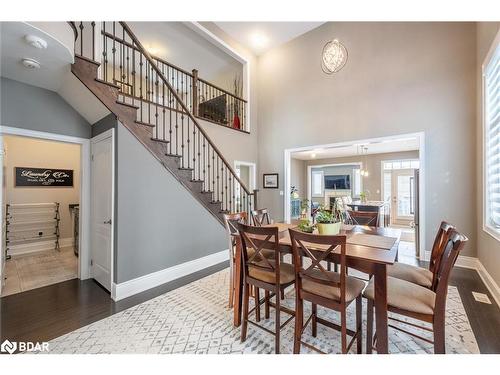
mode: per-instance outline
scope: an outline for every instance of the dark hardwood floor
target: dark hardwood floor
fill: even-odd
[[[80,281],[76,279],[6,297],[0,298],[1,340],[8,339],[12,341],[47,341],[109,316],[215,272],[220,270],[228,265],[223,263],[172,282],[117,302],[112,301],[108,292],[93,280]],[[450,283],[458,288],[462,300],[471,325],[479,346],[481,353],[500,353],[500,310],[475,270],[460,268],[456,267],[453,271]],[[472,295],[473,291],[487,294],[493,303],[489,305],[475,301]]]

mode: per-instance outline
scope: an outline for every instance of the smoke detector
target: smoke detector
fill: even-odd
[[[25,67],[29,69],[37,69],[41,66],[39,62],[33,59],[29,58],[25,58],[21,60],[21,62],[23,65]]]
[[[47,47],[47,42],[43,39],[37,36],[33,35],[26,35],[25,38],[26,43],[27,43],[33,47],[39,49],[46,49]]]

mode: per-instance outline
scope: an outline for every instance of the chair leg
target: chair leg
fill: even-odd
[[[247,334],[248,318],[249,309],[250,289],[249,284],[244,281],[245,285],[244,284],[243,297],[243,306],[241,330],[241,342],[245,342]]]
[[[440,319],[435,317],[435,320],[433,324],[434,342],[434,353],[437,354],[445,354],[446,349],[445,346],[445,329],[444,318]]]
[[[232,258],[232,252],[230,252],[230,266],[229,285],[229,309],[233,308],[234,304],[234,280],[235,276],[234,267],[234,261]]]
[[[254,297],[255,305],[255,317],[257,322],[260,322],[260,302],[259,304],[260,296],[260,292],[259,288],[255,287],[255,293]]]
[[[342,354],[347,354],[347,319],[346,308],[345,308],[340,311],[341,319],[341,344]]]
[[[266,290],[265,291],[265,319],[269,319],[270,315],[270,306],[269,302],[270,298],[270,292]]]
[[[368,299],[367,302],[367,327],[366,348],[366,352],[367,354],[371,354],[372,352],[373,336],[373,306],[374,308],[373,300]]]
[[[312,336],[315,337],[317,336],[317,305],[313,303],[312,304],[312,315],[311,324],[312,332]]]
[[[303,326],[303,300],[299,299],[298,292],[296,292],[296,312],[295,319],[294,342],[294,346],[293,353],[295,354],[299,354],[300,352],[300,346],[301,337]]]
[[[327,261],[327,271],[331,271],[331,262]]]
[[[276,295],[275,312],[276,315],[275,320],[275,354],[279,354],[280,352],[280,302],[280,298],[282,293],[279,287],[276,289],[277,297]]]
[[[360,294],[356,299],[356,318],[357,346],[357,354],[362,354],[362,297]]]

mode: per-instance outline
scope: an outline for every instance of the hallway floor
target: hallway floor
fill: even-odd
[[[5,262],[5,273],[6,279],[1,295],[2,297],[34,289],[68,280],[73,279],[78,277],[78,259],[75,255],[72,247],[66,247],[59,250],[49,250],[30,254],[15,256]]]

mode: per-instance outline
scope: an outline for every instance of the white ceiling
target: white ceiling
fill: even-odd
[[[315,149],[292,153],[291,157],[295,159],[304,160],[312,160],[332,158],[345,157],[359,155],[361,146],[362,145],[367,147],[366,154],[375,154],[395,152],[418,150],[419,148],[419,142],[417,138],[404,138],[400,139],[393,139],[368,143],[356,143],[329,148]]]
[[[73,55],[61,42],[33,26],[23,22],[0,22],[0,56],[1,76],[25,83],[34,86],[55,91],[91,124],[106,116],[109,112],[102,104],[70,71]],[[24,41],[25,35],[35,35],[47,41],[47,49],[36,49]],[[21,58],[29,58],[37,60],[42,66],[38,69],[26,69],[21,62]]]
[[[0,26],[1,30],[0,46],[1,52],[1,75],[8,78],[54,91],[58,90],[62,82],[62,78],[69,64],[73,62],[73,57],[70,51],[61,43],[47,34],[36,28],[24,22],[2,22]],[[44,39],[47,43],[47,49],[37,49],[25,42],[24,37],[27,35],[34,35]],[[29,58],[34,59],[41,64],[40,68],[31,70],[24,67],[20,61],[24,58]]]
[[[232,37],[257,55],[261,55],[271,49],[279,46],[323,24],[325,22],[216,22],[214,23]],[[255,34],[263,36],[268,41],[261,46],[256,46],[253,41]]]

